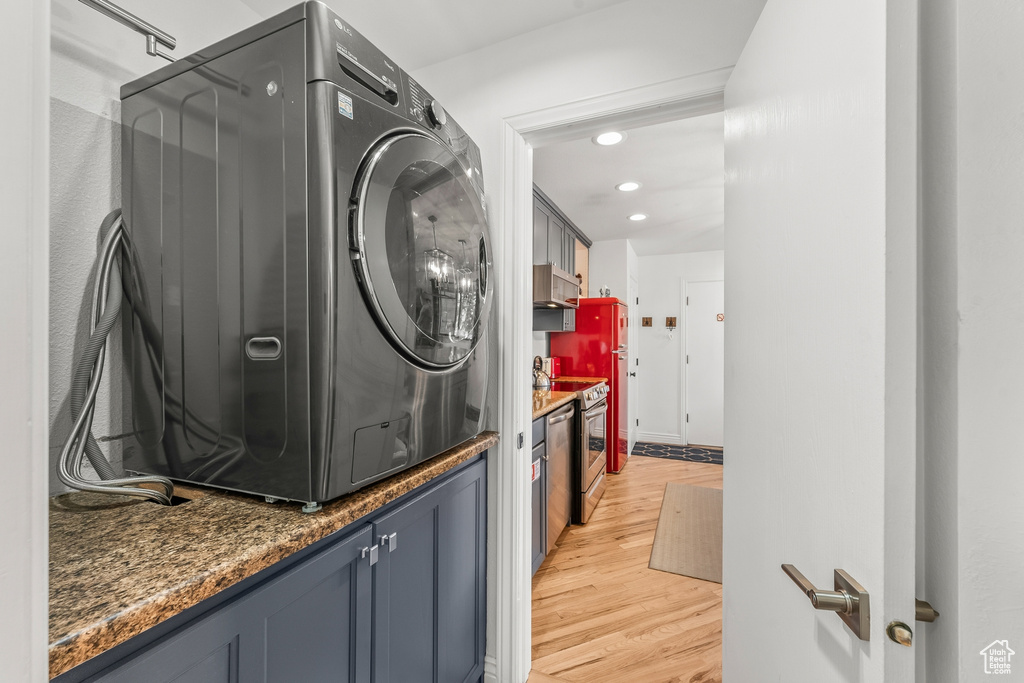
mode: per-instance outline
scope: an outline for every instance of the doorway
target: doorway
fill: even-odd
[[[532,301],[528,283],[521,277],[516,281],[513,274],[527,272],[532,260],[531,228],[532,148],[589,136],[607,127],[621,128],[636,127],[719,112],[724,109],[723,92],[731,70],[725,69],[664,84],[664,90],[622,93],[588,102],[582,115],[580,103],[506,120],[502,207],[509,228],[504,235],[507,263],[513,264],[504,274],[506,305],[503,312],[503,322],[511,333],[513,357],[506,364],[506,400],[513,400],[513,408],[503,412],[502,430],[508,433],[523,432],[530,419],[525,398],[519,399],[516,377],[528,373],[531,343],[529,319],[522,313],[528,313]],[[511,603],[530,604],[529,556],[520,549],[525,547],[522,529],[529,530],[529,525],[519,522],[530,512],[518,501],[529,501],[528,491],[517,475],[521,462],[496,464],[494,487],[512,494],[496,503],[495,552],[499,566],[524,567],[512,575],[494,574],[497,597],[495,621],[511,625],[497,636],[503,640],[498,646],[512,647],[516,663],[524,673],[530,668],[530,610],[515,611]],[[610,505],[618,497],[620,506],[632,506],[627,494],[630,486],[624,484],[621,497],[613,495],[605,505]],[[657,519],[656,513],[654,519],[647,519],[648,533],[653,534]],[[710,656],[720,664],[720,655]],[[523,451],[517,451],[524,462]]]

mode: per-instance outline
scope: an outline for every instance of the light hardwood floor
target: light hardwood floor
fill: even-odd
[[[722,466],[718,465],[633,456],[620,475],[609,475],[608,487],[589,524],[569,527],[561,536],[556,549],[549,554],[533,579],[532,671],[527,683],[640,683],[721,681],[721,585],[647,568],[666,482],[675,482],[722,488]]]

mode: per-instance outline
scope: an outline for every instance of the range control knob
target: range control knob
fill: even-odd
[[[427,117],[432,126],[439,128],[446,124],[447,118],[446,113],[437,100],[430,100],[424,108],[427,114]]]

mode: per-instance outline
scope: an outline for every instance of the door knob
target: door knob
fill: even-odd
[[[840,569],[834,571],[834,590],[830,591],[818,589],[792,564],[782,564],[782,569],[801,589],[810,600],[815,609],[836,612],[843,621],[859,639],[867,641],[870,639],[870,605],[868,592],[846,572]]]
[[[630,372],[629,375],[630,377],[634,377],[636,376],[636,372]]]
[[[893,621],[887,626],[886,631],[887,636],[894,642],[905,647],[912,647],[913,633],[909,625],[898,621]]]

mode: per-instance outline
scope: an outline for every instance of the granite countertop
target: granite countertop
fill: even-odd
[[[298,504],[264,502],[261,497],[181,485],[175,486],[175,494],[190,501],[169,509],[130,497],[78,492],[51,498],[49,513],[49,671],[52,678],[272,565],[370,513],[498,443],[498,433],[485,432],[428,461],[324,505],[318,513],[304,514]]]
[[[575,392],[562,392],[543,389],[543,390],[533,390],[532,413],[532,419],[536,419],[543,416],[564,405],[576,399],[577,396]]]
[[[533,393],[532,408],[532,419],[537,419],[570,402],[576,398],[576,392],[569,392],[553,391],[546,389],[535,389]],[[554,382],[564,381],[583,382],[606,382],[605,378],[591,377],[579,377],[567,376],[565,377],[557,377]]]

